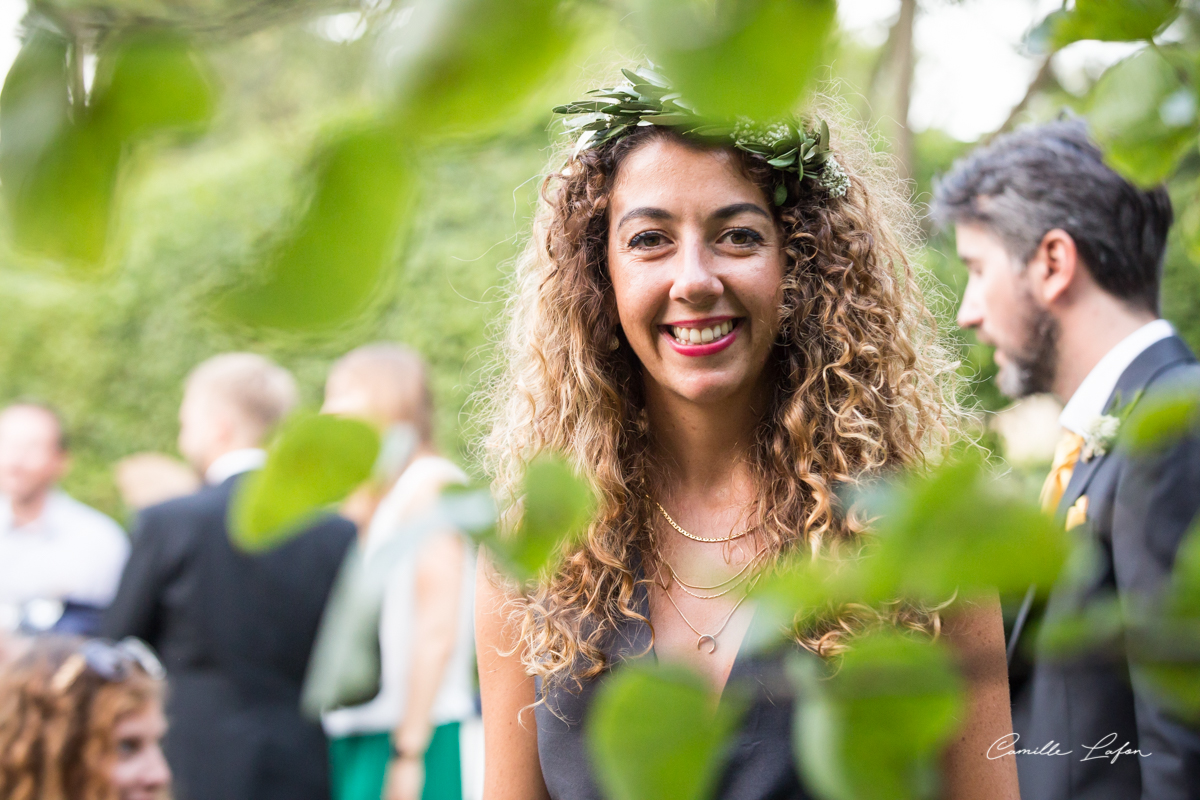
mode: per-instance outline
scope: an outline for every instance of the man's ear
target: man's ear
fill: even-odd
[[[1034,257],[1029,264],[1028,273],[1034,294],[1044,306],[1050,306],[1062,300],[1073,285],[1078,282],[1083,266],[1079,260],[1077,248],[1073,238],[1064,230],[1055,227],[1045,234]]]

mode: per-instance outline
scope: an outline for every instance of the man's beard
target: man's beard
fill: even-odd
[[[1037,306],[1029,296],[1026,306],[1027,312],[1024,326],[1025,338],[1020,351],[1003,351],[1008,363],[1001,367],[997,376],[997,386],[1004,395],[1016,399],[1034,394],[1052,391],[1057,369],[1060,328],[1058,321],[1048,311]]]

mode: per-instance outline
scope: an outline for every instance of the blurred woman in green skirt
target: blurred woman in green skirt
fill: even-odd
[[[375,497],[367,490],[352,498],[345,512],[359,523],[361,556],[366,564],[385,544],[393,559],[382,602],[379,637],[381,665],[379,694],[364,704],[325,713],[322,720],[330,742],[333,800],[461,800],[463,793],[460,723],[476,714],[471,673],[473,654],[472,618],[474,559],[469,543],[460,532],[424,523],[443,487],[466,484],[467,476],[456,465],[437,454],[432,441],[432,409],[425,368],[417,354],[396,345],[376,344],[354,350],[335,365],[327,382],[324,412],[365,419],[385,432],[407,425],[415,435],[415,447],[396,468],[398,478]]]

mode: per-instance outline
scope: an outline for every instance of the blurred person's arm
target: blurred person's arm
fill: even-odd
[[[476,591],[476,645],[484,724],[485,756],[484,800],[548,800],[549,796],[541,770],[537,744],[537,729],[532,706],[536,700],[534,678],[526,673],[511,623],[505,611],[507,598],[491,579],[492,569],[481,549],[478,564]]]
[[[1002,615],[998,598],[962,604],[946,612],[942,632],[967,672],[967,714],[965,722],[948,749],[944,761],[945,776],[943,796],[957,800],[1016,800],[1020,797],[1015,756],[1009,754],[995,759],[994,743],[1013,734]]]
[[[432,736],[432,708],[458,637],[460,602],[466,546],[462,537],[455,532],[436,535],[424,546],[417,560],[416,570],[413,638],[403,718],[393,734],[393,745],[404,756],[389,763],[384,797],[388,800],[419,800],[423,781],[423,756]]]

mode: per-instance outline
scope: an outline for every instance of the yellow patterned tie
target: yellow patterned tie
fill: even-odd
[[[1049,514],[1055,513],[1070,481],[1075,467],[1079,459],[1084,441],[1083,437],[1071,431],[1064,429],[1056,449],[1050,472],[1041,490],[1040,499],[1042,509]]]

